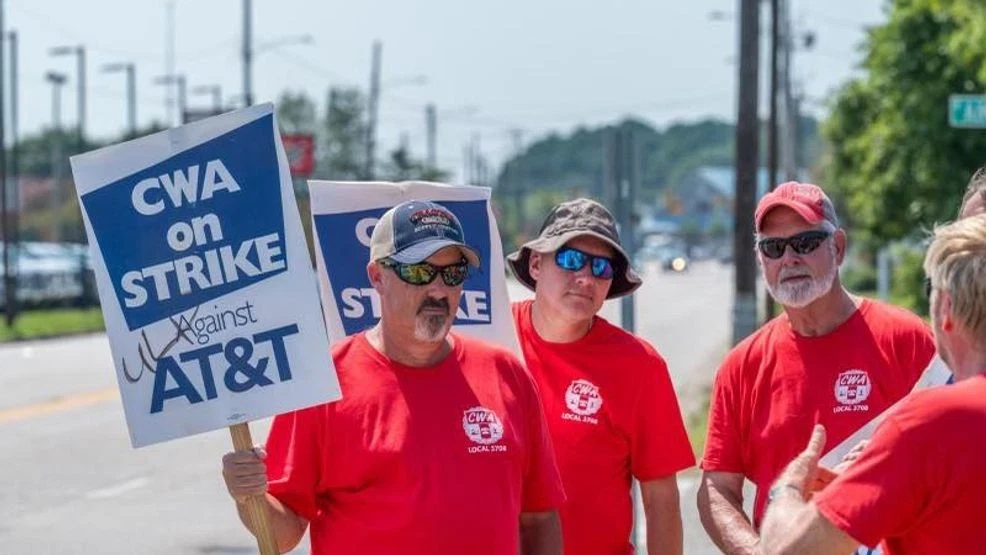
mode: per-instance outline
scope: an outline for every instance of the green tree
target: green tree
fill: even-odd
[[[448,173],[440,169],[428,167],[423,161],[417,160],[412,157],[406,145],[402,145],[390,152],[389,161],[383,166],[383,178],[392,181],[406,181],[410,180],[427,181],[443,181],[450,177]]]
[[[356,180],[362,178],[365,141],[367,127],[366,118],[366,105],[363,93],[357,88],[332,88],[329,92],[326,112],[320,131],[320,153],[318,160],[317,174],[322,177],[338,180]]]
[[[822,129],[831,147],[824,164],[826,182],[835,188],[849,220],[877,244],[914,234],[934,223],[954,218],[969,174],[986,159],[986,132],[949,128],[947,113],[948,96],[954,93],[983,93],[986,74],[986,3],[970,0],[895,0],[890,4],[887,23],[870,30],[863,46],[865,75],[844,85],[835,99],[832,114]]]
[[[277,118],[282,132],[291,133],[314,133],[317,127],[316,108],[315,103],[304,91],[294,92],[289,90],[281,93],[276,104]]]

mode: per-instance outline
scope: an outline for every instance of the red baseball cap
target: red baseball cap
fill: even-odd
[[[760,231],[763,220],[767,213],[777,207],[786,207],[792,209],[810,225],[815,225],[827,220],[837,227],[839,226],[833,203],[820,187],[814,184],[791,181],[780,185],[774,190],[765,195],[759,202],[755,212],[755,231]]]

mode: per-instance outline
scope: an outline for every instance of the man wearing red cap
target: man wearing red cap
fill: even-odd
[[[785,311],[735,347],[720,367],[712,391],[707,444],[701,465],[704,471],[698,497],[699,512],[708,535],[726,553],[756,553],[760,544],[759,529],[769,496],[768,489],[788,462],[798,455],[816,422],[828,429],[826,449],[836,445],[908,393],[934,354],[935,347],[927,326],[912,313],[846,292],[839,278],[839,268],[846,254],[847,237],[826,194],[817,185],[788,182],[763,197],[755,213],[758,261],[769,293]],[[743,511],[742,486],[745,477],[757,486],[752,522]]]
[[[986,302],[986,221],[981,217],[969,217],[936,229],[924,260],[924,270],[931,284],[930,312],[939,352],[952,371],[956,384],[945,387],[932,387],[906,396],[877,428],[871,441],[847,470],[813,497],[807,495],[824,444],[824,428],[817,426],[807,449],[787,467],[776,482],[778,494],[764,517],[762,551],[766,554],[850,554],[859,544],[874,546],[880,542],[886,555],[986,553],[986,539],[983,534],[983,500],[986,496],[986,444],[982,440],[982,430],[986,429]]]

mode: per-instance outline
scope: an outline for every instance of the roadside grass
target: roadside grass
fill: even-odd
[[[19,313],[12,327],[8,327],[5,320],[0,316],[0,342],[4,342],[37,339],[103,331],[104,325],[101,311],[99,307],[88,307],[86,308],[58,308],[29,310]]]

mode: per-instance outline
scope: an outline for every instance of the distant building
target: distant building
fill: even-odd
[[[728,230],[733,228],[734,203],[736,190],[735,169],[731,166],[702,166],[685,175],[680,182],[670,185],[672,191],[680,207],[677,217],[680,223],[688,222],[707,233],[716,221]],[[760,168],[757,173],[757,200],[768,191],[768,172],[766,168]],[[802,171],[801,180],[807,180],[807,172]],[[779,176],[778,181],[783,183],[783,177]]]

